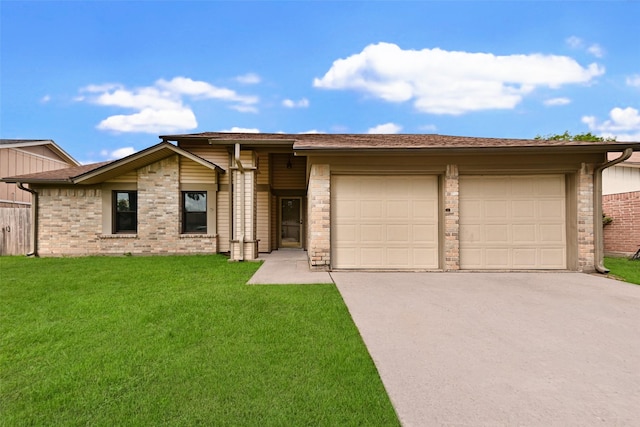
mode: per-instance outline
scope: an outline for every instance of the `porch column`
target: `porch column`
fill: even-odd
[[[234,158],[234,165],[231,169],[233,185],[232,208],[233,226],[230,250],[230,261],[241,261],[258,259],[258,242],[256,236],[256,216],[257,210],[255,153],[251,151],[240,151],[238,144]]]
[[[447,165],[444,180],[444,235],[445,239],[444,246],[444,270],[460,270],[460,253],[459,230],[459,174],[457,165]]]
[[[595,270],[595,250],[594,227],[594,207],[593,203],[594,197],[594,164],[583,163],[578,174],[577,206],[578,240],[578,271],[591,272]]]
[[[308,226],[307,230],[308,234],[308,253],[310,268],[314,270],[328,270],[331,264],[330,231],[330,165],[325,165],[313,164],[311,167],[308,188]]]

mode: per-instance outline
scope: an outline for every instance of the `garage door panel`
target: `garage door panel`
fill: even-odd
[[[488,268],[495,269],[504,269],[509,268],[510,249],[502,248],[485,248],[484,251],[484,261]]]
[[[529,220],[535,218],[536,206],[536,202],[529,200],[513,200],[511,203],[511,209],[512,217],[520,219]]]
[[[409,200],[390,200],[386,202],[386,219],[399,219],[406,220],[409,216],[410,213],[409,208]]]
[[[539,231],[540,243],[565,243],[565,227],[558,224],[540,224],[539,227]]]
[[[409,225],[405,224],[399,224],[397,225],[388,225],[386,228],[386,240],[390,243],[401,243],[409,241]]]
[[[437,234],[438,230],[435,225],[413,225],[412,229],[413,241],[415,243],[432,243],[437,241]]]
[[[566,200],[564,175],[530,175],[526,176],[460,176],[460,237],[461,269],[566,269]]]
[[[359,241],[365,242],[370,243],[374,243],[378,245],[382,242],[385,234],[384,227],[380,225],[375,225],[363,224],[359,226],[360,236]],[[356,238],[353,243],[355,245],[358,241]]]
[[[508,217],[508,208],[509,202],[505,200],[485,200],[484,205],[484,218],[488,220],[497,220],[502,221]]]
[[[332,235],[332,259],[334,268],[405,269],[438,269],[438,193],[437,176],[392,176],[384,177],[339,175],[332,177],[331,197],[332,213],[332,229],[337,230]],[[340,207],[346,202],[350,205],[347,209]]]
[[[564,216],[564,199],[562,200],[542,200],[538,202],[539,210],[539,217],[544,218],[555,219],[561,216]]]
[[[484,230],[485,234],[484,241],[488,243],[488,244],[505,243],[509,242],[510,238],[509,234],[509,226],[501,224],[490,224],[485,226]]]
[[[536,181],[536,195],[547,196],[564,197],[565,189],[564,180],[559,180],[554,177],[547,178],[541,178]]]
[[[384,214],[384,205],[381,201],[371,200],[362,200],[360,203],[360,219],[378,219],[383,218]]]
[[[413,219],[431,220],[436,222],[438,213],[437,208],[437,201],[431,200],[412,200],[410,211]]]
[[[513,243],[518,244],[536,244],[537,228],[537,224],[516,224],[512,226],[512,239]]]
[[[540,256],[539,255],[540,261],[543,268],[552,269],[561,269],[565,268],[565,254],[564,250],[556,248],[542,248],[539,250]]]

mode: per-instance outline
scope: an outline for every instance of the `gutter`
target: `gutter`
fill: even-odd
[[[33,197],[32,206],[33,229],[32,242],[33,251],[25,255],[38,257],[38,213],[39,199],[38,194],[35,190],[25,187],[22,182],[17,182],[17,187],[22,190],[31,193]]]
[[[594,172],[594,223],[595,263],[596,272],[597,271],[602,274],[606,274],[610,271],[603,265],[604,255],[603,230],[602,219],[602,171],[608,168],[624,161],[631,157],[633,150],[632,148],[626,148],[623,153],[619,158],[609,161],[599,166]]]

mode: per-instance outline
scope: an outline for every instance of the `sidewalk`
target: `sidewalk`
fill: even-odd
[[[260,254],[259,259],[265,262],[248,282],[248,284],[333,284],[333,281],[328,272],[314,272],[310,271],[307,258],[307,252],[300,249],[280,249],[268,254]]]

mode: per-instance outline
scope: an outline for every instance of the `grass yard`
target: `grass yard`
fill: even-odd
[[[607,257],[604,262],[605,266],[610,270],[610,274],[631,283],[638,284],[640,285],[640,260],[630,260],[627,258],[611,258]]]
[[[372,361],[334,285],[281,286],[244,286],[259,264],[251,263],[229,263],[223,256],[184,256],[180,257],[127,257],[49,258],[1,257],[0,267],[0,425],[90,425],[94,426],[133,425],[300,426],[398,425],[398,421]]]

